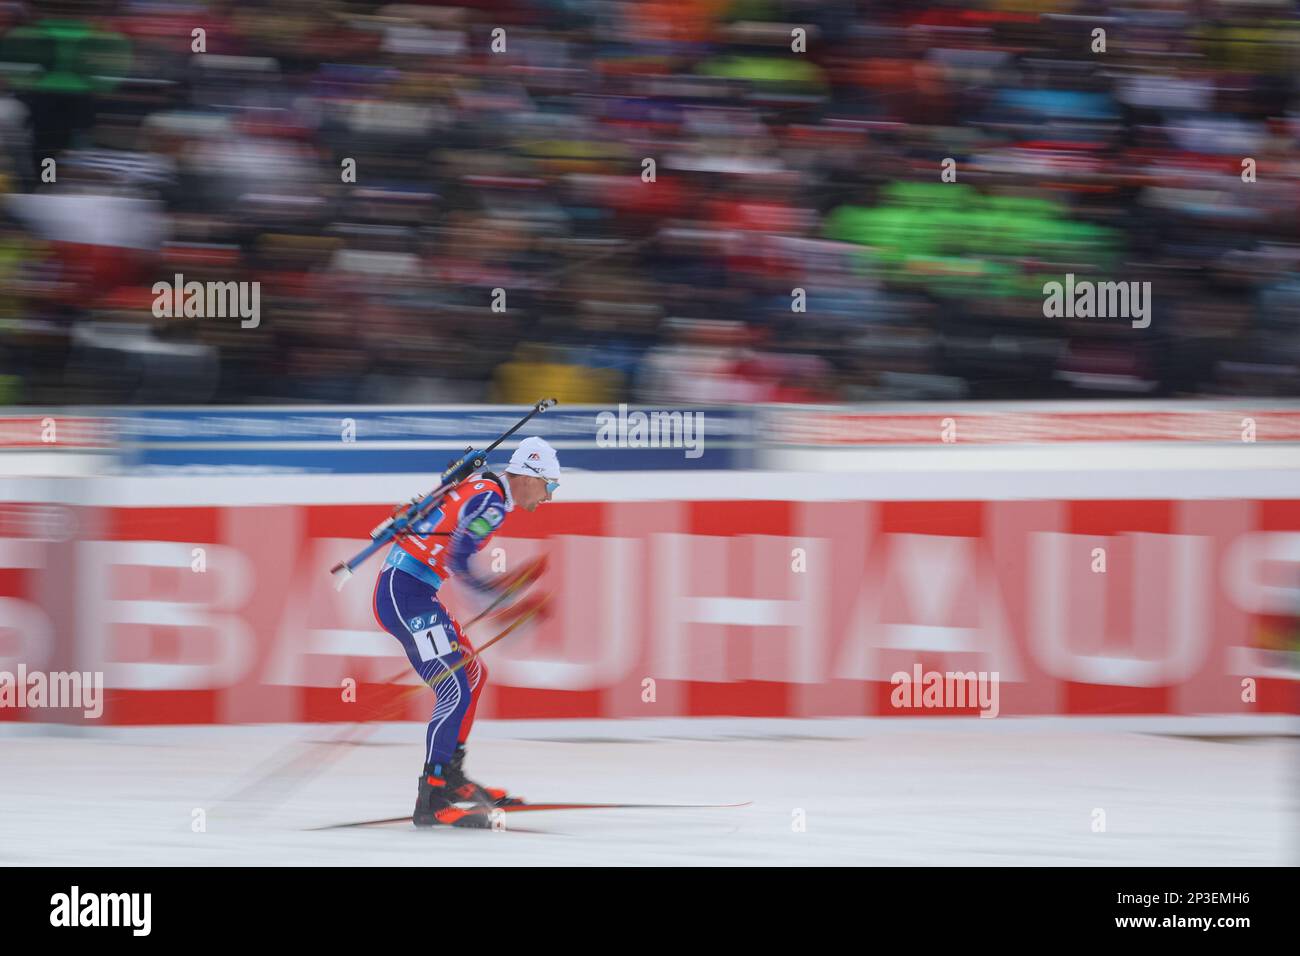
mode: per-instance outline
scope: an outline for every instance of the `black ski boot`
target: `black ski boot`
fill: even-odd
[[[449,781],[454,781],[451,785],[458,791],[467,785],[473,788],[478,799],[493,807],[504,807],[521,805],[527,802],[522,798],[511,795],[504,789],[484,786],[470,779],[464,774],[463,767],[466,750],[464,744],[458,744],[456,751],[445,769]]]
[[[444,772],[440,775],[426,771],[419,779],[419,787],[416,806],[412,816],[412,822],[416,827],[455,826],[474,828],[490,828],[491,822],[488,811],[493,805],[479,797],[472,785],[460,784],[455,786],[448,767],[439,767]]]

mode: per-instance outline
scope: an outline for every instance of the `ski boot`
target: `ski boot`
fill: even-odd
[[[491,822],[488,812],[493,805],[479,796],[474,785],[466,783],[455,783],[448,767],[438,767],[444,772],[440,775],[426,771],[419,779],[419,787],[415,809],[412,816],[412,822],[416,827],[453,826],[472,828],[490,828]]]
[[[463,769],[466,748],[462,744],[457,746],[456,751],[445,769],[449,781],[453,781],[452,785],[458,792],[466,785],[473,787],[477,798],[492,807],[505,807],[522,805],[527,802],[522,798],[511,795],[504,789],[484,786],[472,780],[465,775]]]

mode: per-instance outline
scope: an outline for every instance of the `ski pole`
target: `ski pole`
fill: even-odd
[[[438,677],[427,682],[429,688],[435,688],[440,683],[460,670],[481,655],[482,651],[499,641],[536,615],[539,609],[533,609],[517,618],[499,633],[451,667],[442,673]],[[549,595],[544,599],[549,601]]]
[[[370,709],[366,719],[352,722],[330,740],[299,743],[282,748],[261,765],[273,765],[221,802],[251,800],[261,795],[270,800],[283,799],[295,788],[325,769],[326,765],[339,757],[342,752],[339,745],[358,744],[373,733],[379,722],[397,715],[412,695],[426,688],[432,688],[444,677],[459,670],[486,648],[499,641],[535,616],[538,609],[533,609],[514,621],[499,633],[481,645],[472,657],[466,657],[437,679],[404,687],[379,707]],[[409,673],[409,666],[387,682]]]

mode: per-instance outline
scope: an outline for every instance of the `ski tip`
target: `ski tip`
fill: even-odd
[[[693,809],[731,809],[752,806],[752,800],[735,803],[699,804],[668,804],[545,802],[526,803],[470,810],[463,814],[467,817],[478,816],[491,817],[494,813],[511,814],[523,812],[593,810],[670,810]],[[385,818],[304,828],[311,831],[378,827],[412,822],[410,814],[400,817]]]
[[[412,816],[408,814],[400,817],[386,818],[353,822],[329,824],[304,828],[307,831],[318,831],[359,828],[377,827],[402,823],[412,824]]]
[[[699,810],[732,809],[752,806],[752,800],[734,803],[670,804],[666,803],[603,803],[581,802],[528,802],[496,808],[508,814],[517,812],[579,810],[678,810],[695,809]]]
[[[344,564],[340,563],[331,569],[331,573],[334,577],[336,591],[340,591],[353,575],[353,571]]]

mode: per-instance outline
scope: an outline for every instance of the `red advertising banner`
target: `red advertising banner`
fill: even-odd
[[[515,513],[478,560],[513,565],[546,551],[556,613],[547,621],[521,629],[485,653],[490,682],[478,710],[480,718],[926,716],[1278,714],[1299,712],[1295,663],[1300,610],[1300,500],[1038,500],[987,501],[677,500],[555,502],[533,514]],[[357,548],[357,535],[387,513],[384,504],[63,508],[9,505],[0,543],[0,669],[103,671],[108,724],[426,719],[433,695],[401,692],[416,682],[396,641],[377,627],[371,605],[377,558],[341,592],[335,591],[327,568]],[[985,674],[997,681],[997,700],[956,706],[899,693],[897,674]],[[453,581],[443,593],[462,621],[475,612]],[[0,709],[0,720],[52,719],[21,707]],[[341,691],[355,681],[355,702]],[[476,644],[492,635],[472,628]]]

